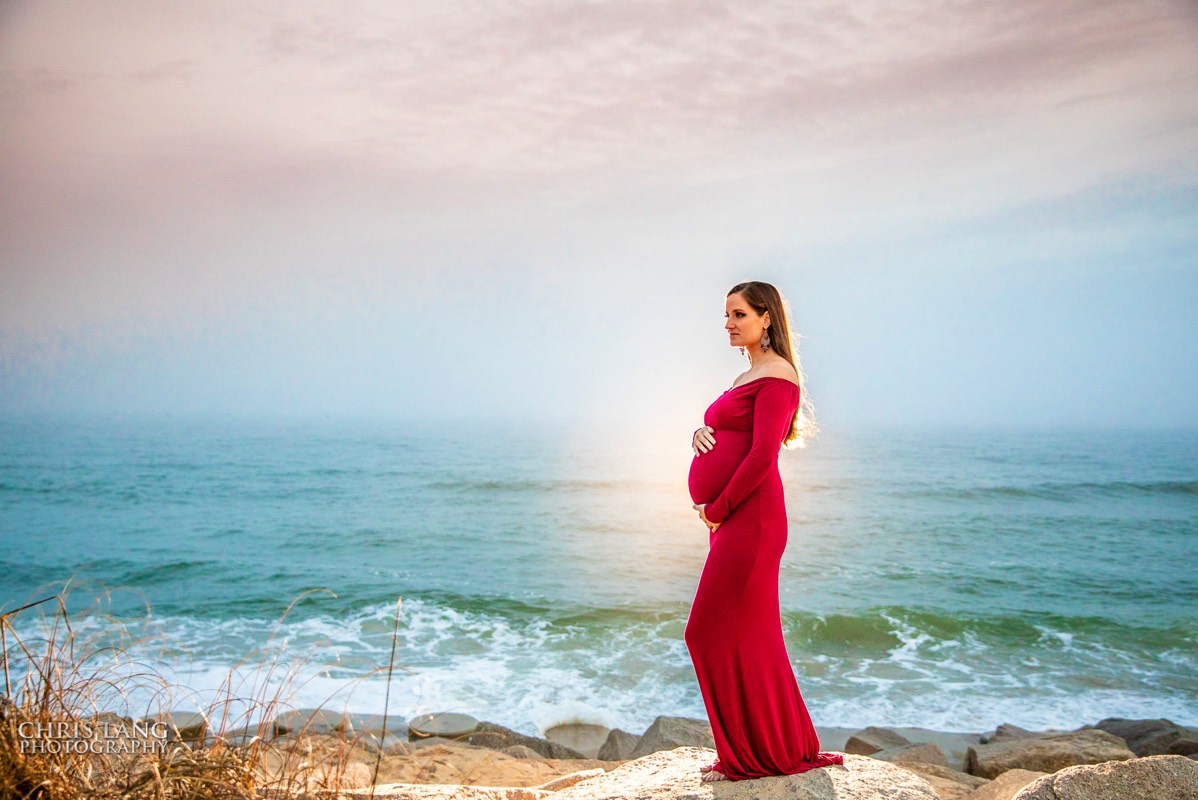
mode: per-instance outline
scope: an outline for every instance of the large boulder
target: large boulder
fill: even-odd
[[[206,738],[210,738],[213,733],[207,717],[198,711],[171,711],[151,716],[147,718],[150,722],[160,722],[165,724],[169,740],[198,741],[203,742]]]
[[[897,764],[916,763],[933,764],[948,767],[948,762],[946,756],[939,746],[933,743],[920,743],[916,744],[909,744],[872,753],[871,757]]]
[[[373,779],[373,759],[363,750],[355,746],[346,746],[346,741],[335,732],[299,739],[293,738],[281,739],[263,746],[254,762],[255,784],[270,788],[274,795],[297,796],[328,789],[340,788],[348,790],[370,786]]]
[[[605,774],[606,770],[602,768],[593,768],[581,770],[552,779],[534,788],[538,790],[549,791],[557,791],[587,779],[597,776]]]
[[[980,743],[985,744],[1018,739],[1037,738],[1047,733],[1043,732],[1036,732],[1012,724],[1004,723],[999,725],[993,733],[981,735]],[[1059,733],[1065,731],[1054,731],[1048,733]]]
[[[889,729],[870,726],[852,734],[846,742],[844,752],[859,755],[871,755],[881,751],[900,747],[911,744],[909,739]]]
[[[380,797],[389,800],[549,800],[554,796],[552,791],[547,791],[536,788],[514,787],[496,787],[452,784],[432,784],[390,783],[376,786],[368,790],[358,791],[341,791],[335,795],[342,800],[375,800]]]
[[[688,746],[695,747],[704,747],[714,749],[714,741],[708,721],[681,717],[658,716],[640,738],[628,758],[637,759],[655,752]]]
[[[992,779],[1006,771],[1017,768],[1050,773],[1075,765],[1092,764],[1113,760],[1127,760],[1135,757],[1121,738],[1097,729],[1084,729],[1071,732],[1010,740],[971,746],[967,754],[967,772]]]
[[[554,725],[544,730],[543,734],[546,739],[556,742],[572,749],[591,759],[598,758],[598,753],[609,735],[611,729],[606,726],[593,723],[575,722]]]
[[[320,708],[304,708],[283,712],[275,717],[273,724],[275,735],[324,734],[332,731],[349,732],[352,728],[347,714]]]
[[[484,747],[480,745],[473,745],[462,739],[451,739],[435,736],[430,736],[407,742],[401,747],[395,746],[388,748],[389,752],[399,751],[413,752],[424,749],[442,746],[478,749],[495,749],[502,750],[504,747]]]
[[[474,732],[465,737],[465,741],[470,745],[498,750],[502,750],[515,745],[522,745],[546,758],[555,759],[585,759],[584,755],[561,744],[544,739],[528,736],[494,723],[486,722],[478,722]]]
[[[352,789],[368,787],[372,785],[373,771],[370,766],[362,762],[352,761],[345,764],[338,770],[334,765],[332,774],[325,781],[326,785],[330,785],[344,789]]]
[[[375,752],[382,751],[386,752],[398,749],[405,751],[410,749],[414,743],[405,737],[393,735],[388,731],[384,737],[377,732],[355,733],[350,739],[359,745]]]
[[[506,748],[503,748],[501,752],[516,758],[527,759],[532,759],[543,760],[544,756],[525,746],[517,744]]]
[[[857,755],[846,755],[844,764],[810,770],[799,774],[740,781],[724,781],[708,785],[700,782],[699,767],[716,759],[714,750],[696,747],[681,747],[673,750],[656,752],[625,764],[600,776],[585,780],[554,793],[551,800],[682,800],[715,795],[724,800],[939,800],[930,784],[917,775],[893,764]]]
[[[405,718],[398,715],[362,714],[347,714],[346,719],[346,726],[349,731],[358,736],[370,736],[376,739],[380,739],[385,735],[388,739],[393,736],[404,739],[409,738],[410,732]]]
[[[600,760],[617,761],[622,761],[630,759],[641,737],[617,728],[610,731],[597,756]]]
[[[255,726],[248,726],[244,729],[268,738],[283,738],[296,739],[306,736],[329,734],[333,733],[374,750],[386,750],[408,741],[409,731],[405,717],[396,715],[356,714],[337,712],[320,708],[303,708],[281,713],[275,717],[269,730],[261,730]]]
[[[949,766],[956,770],[965,771],[968,747],[979,744],[982,733],[955,731],[942,731],[917,727],[894,727],[889,729],[915,744],[931,743],[937,745],[945,755]]]
[[[989,783],[987,779],[965,773],[945,766],[915,762],[896,762],[899,766],[920,776],[930,783],[940,800],[964,800],[976,789]]]
[[[1013,769],[1003,773],[975,790],[972,794],[968,795],[967,800],[1010,800],[1026,786],[1046,774],[1042,772],[1020,769]]]
[[[241,726],[227,730],[207,734],[202,741],[205,747],[211,747],[218,741],[231,745],[241,747],[249,746],[270,736],[271,727],[267,726],[250,725],[252,726]]]
[[[1198,754],[1198,731],[1186,728],[1166,719],[1153,719],[1137,720],[1118,718],[1106,718],[1091,727],[1105,731],[1124,739],[1130,749],[1138,756],[1144,756],[1164,754],[1175,754],[1191,756]]]
[[[479,728],[479,721],[471,715],[455,712],[436,712],[418,715],[407,723],[409,738],[413,740],[434,736],[452,739],[464,739]]]
[[[385,756],[379,765],[377,785],[407,784],[538,788],[551,781],[563,786],[559,781],[564,775],[590,770],[589,777],[617,764],[590,759],[578,760],[556,760],[537,757],[517,757],[509,752],[466,746],[436,746],[405,755]],[[371,758],[365,762],[373,766],[375,760]],[[270,800],[289,800],[284,797]],[[338,800],[351,800],[344,797]]]
[[[1180,755],[1157,755],[1128,760],[1070,767],[1036,780],[1016,794],[1014,800],[1126,800],[1142,798],[1149,800],[1198,800],[1198,762]]]

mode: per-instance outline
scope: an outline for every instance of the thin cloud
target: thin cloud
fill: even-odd
[[[490,288],[510,280],[514,297],[560,273],[602,299],[602,286],[705,276],[722,287],[731,265],[849,261],[923,264],[949,260],[965,241],[994,269],[1039,255],[1019,250],[1019,240],[1047,242],[1062,259],[1091,252],[1105,221],[1181,253],[1198,177],[1198,21],[1190,4],[1162,2],[965,2],[844,4],[694,2],[565,4],[538,0],[472,6],[400,4],[345,11],[342,6],[226,3],[3,4],[0,31],[0,356],[70,351],[70,341],[90,338],[97,361],[129,330],[207,341],[222,331],[275,326],[277,346],[311,314],[355,343],[389,319],[394,299],[414,290],[442,299],[476,275]],[[1036,222],[1066,227],[1073,207],[1087,208],[1081,228],[1059,236]],[[329,316],[317,311],[330,286]],[[1161,213],[1136,215],[1140,201]]]

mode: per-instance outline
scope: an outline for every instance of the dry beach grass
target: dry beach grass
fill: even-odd
[[[62,592],[0,615],[0,637],[3,641],[4,696],[0,701],[0,798],[52,800],[95,799],[242,798],[301,794],[322,790],[334,792],[342,787],[351,764],[357,768],[351,783],[361,785],[375,776],[362,774],[363,752],[381,760],[381,748],[341,730],[337,736],[309,737],[306,722],[293,731],[279,731],[274,721],[290,708],[288,701],[301,659],[284,661],[285,649],[266,647],[249,655],[228,674],[216,697],[188,719],[169,714],[180,694],[152,663],[140,662],[130,655],[134,645],[146,643],[128,625],[99,611],[103,594],[81,611],[68,614],[68,597],[77,587],[67,586]],[[38,615],[36,635],[18,633],[13,621],[19,614]],[[251,665],[254,679],[247,682],[241,674]]]

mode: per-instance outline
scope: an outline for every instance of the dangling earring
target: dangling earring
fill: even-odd
[[[745,348],[742,346],[739,348],[742,355],[745,355]]]
[[[763,333],[761,341],[761,345],[764,352],[768,351],[770,347],[770,339],[767,328]]]

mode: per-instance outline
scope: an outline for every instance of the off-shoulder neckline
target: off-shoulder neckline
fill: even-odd
[[[780,380],[785,382],[796,388],[800,388],[798,384],[786,378],[778,376],[764,376],[741,384],[732,387],[724,392],[727,393],[761,381],[770,380]]]

